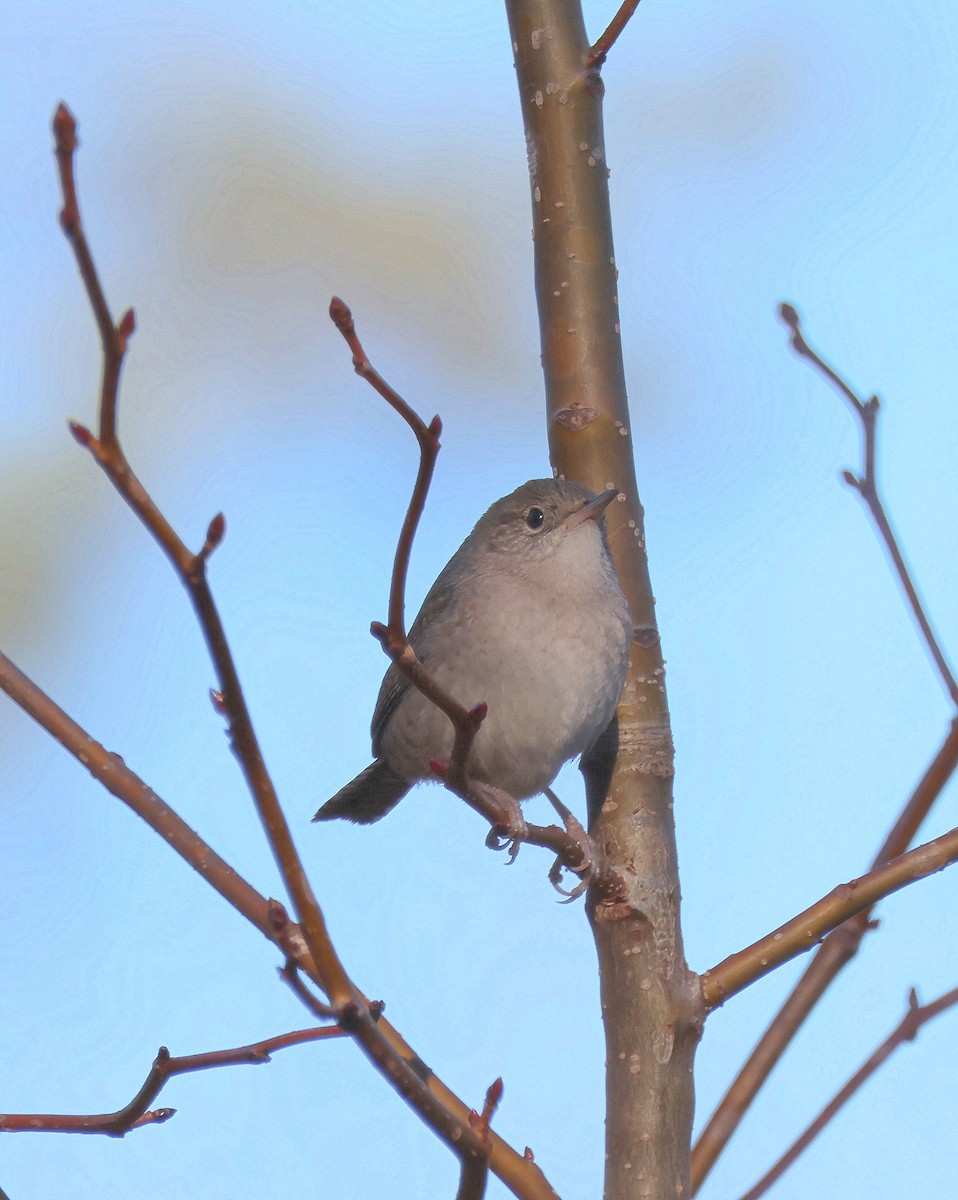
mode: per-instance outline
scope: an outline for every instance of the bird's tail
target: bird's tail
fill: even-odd
[[[360,824],[369,824],[377,821],[393,808],[409,789],[410,783],[394,772],[383,759],[377,759],[347,784],[321,807],[312,819],[314,822],[342,818]]]

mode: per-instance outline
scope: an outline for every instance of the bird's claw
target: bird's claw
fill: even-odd
[[[596,875],[599,858],[598,849],[593,839],[574,815],[551,790],[547,789],[546,794],[562,819],[566,832],[579,851],[580,857],[578,863],[573,863],[565,856],[558,856],[549,872],[549,878],[554,887],[567,898],[563,903],[570,903],[584,893]],[[580,877],[579,882],[571,891],[564,888],[561,882],[563,868]]]
[[[474,782],[473,786],[495,805],[499,812],[499,820],[491,827],[486,839],[487,847],[499,851],[506,850],[509,856],[507,865],[512,865],[516,858],[521,844],[528,835],[528,827],[523,817],[520,804],[511,796],[501,789],[489,784]]]
[[[521,843],[520,837],[512,836],[512,832],[500,826],[495,826],[490,829],[485,841],[487,847],[496,851],[507,851],[509,856],[506,865],[511,865],[515,862]]]
[[[567,866],[561,856],[556,858],[550,871],[548,877],[554,888],[565,897],[560,903],[565,904],[570,904],[586,891],[594,874],[594,864],[590,861],[583,869],[584,873],[578,884],[573,889],[568,890],[563,887],[561,881],[563,871]]]

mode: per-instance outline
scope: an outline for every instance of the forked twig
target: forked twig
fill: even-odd
[[[797,353],[808,360],[845,398],[859,419],[863,435],[863,468],[860,476],[847,469],[843,473],[843,480],[859,493],[869,510],[892,562],[911,610],[944,686],[953,704],[958,706],[958,683],[933,630],[908,569],[878,490],[876,470],[876,451],[877,429],[880,404],[876,394],[863,401],[847,383],[808,343],[803,334],[799,315],[792,305],[784,303],[780,306],[780,316],[792,332],[790,343]]]
[[[482,1113],[470,1112],[470,1123],[484,1141],[487,1148],[485,1153],[463,1159],[462,1171],[456,1200],[482,1200],[485,1194],[488,1177],[489,1154],[491,1150],[490,1131],[491,1120],[501,1100],[503,1092],[503,1081],[498,1077],[487,1090]]]
[[[282,876],[300,918],[300,926],[318,982],[328,996],[339,1020],[393,1087],[459,1157],[479,1149],[479,1140],[443,1105],[411,1063],[380,1030],[363,996],[345,971],[328,934],[322,912],[301,863],[257,740],[221,620],[206,579],[206,561],[226,530],[222,514],[212,519],[201,551],[193,555],[181,541],[132,472],[119,445],[116,432],[117,384],[127,337],[134,327],[131,312],[115,327],[82,228],[75,184],[73,158],[76,147],[76,123],[62,103],[53,119],[57,158],[64,201],[61,223],[76,256],[100,332],[104,358],[98,437],[80,425],[70,425],[76,439],[89,449],[111,481],[167,553],[192,601],[218,675],[219,689],[214,699],[229,721],[233,749],[242,768]],[[522,1175],[531,1195],[547,1184],[527,1171]]]
[[[308,1042],[345,1036],[345,1031],[336,1025],[289,1032],[253,1044],[231,1049],[205,1052],[188,1056],[172,1057],[166,1047],[161,1046],[143,1085],[127,1105],[113,1113],[93,1115],[21,1114],[0,1114],[0,1132],[49,1132],[99,1134],[121,1137],[132,1130],[150,1124],[162,1123],[176,1114],[173,1108],[150,1110],[149,1106],[172,1077],[190,1072],[235,1065],[255,1065],[270,1062],[272,1052]]]
[[[132,471],[119,442],[117,430],[118,379],[128,335],[133,329],[132,309],[115,327],[84,232],[78,204],[73,161],[77,143],[75,118],[61,102],[54,117],[55,150],[64,202],[60,223],[73,249],[100,333],[104,362],[100,400],[98,437],[76,422],[70,428],[77,440],[89,449],[112,483],[167,554],[192,601],[218,677],[221,702],[229,722],[232,747],[245,776],[284,881],[295,904],[311,952],[323,977],[323,986],[334,1005],[355,1007],[359,995],[339,960],[327,932],[324,919],[301,862],[262,755],[223,625],[206,577],[207,560],[225,532],[225,519],[219,513],[210,523],[204,545],[196,555],[189,551]]]
[[[863,936],[873,927],[870,906],[829,934],[749,1056],[698,1137],[692,1153],[692,1190],[696,1193],[777,1062],[827,988],[857,952]],[[862,423],[864,442],[864,468],[860,478],[846,471],[844,479],[864,496],[909,598],[918,598],[877,491],[876,468],[877,397],[863,402],[839,374],[811,349],[801,330],[799,317],[793,305],[783,304],[778,311],[792,332],[791,343],[796,352],[807,358],[844,397]],[[945,739],[872,863],[872,870],[906,852],[930,810],[958,766],[958,723],[954,719]],[[948,692],[954,699],[952,676],[919,602],[912,608]]]
[[[339,297],[332,298],[328,314],[350,347],[354,369],[399,413],[415,434],[421,451],[418,472],[397,547],[390,587],[389,623],[372,622],[371,632],[403,675],[448,717],[456,733],[449,764],[434,760],[431,765],[446,786],[485,818],[492,827],[489,844],[500,849],[500,834],[514,850],[521,841],[551,849],[562,864],[575,873],[584,869],[582,843],[558,826],[536,826],[522,821],[518,829],[515,814],[496,801],[493,789],[479,789],[470,782],[467,763],[473,742],[488,711],[484,702],[467,709],[437,683],[423,665],[408,640],[404,620],[406,580],[414,535],[423,511],[440,446],[441,421],[437,415],[427,426],[415,411],[373,367],[358,336],[351,310]]]
[[[701,993],[706,1010],[712,1010],[778,966],[815,945],[829,932],[863,909],[868,909],[887,896],[958,861],[958,827],[852,881],[838,886],[826,896],[772,932],[746,948],[731,955],[700,977]]]
[[[805,1150],[852,1097],[891,1055],[906,1042],[914,1040],[923,1025],[958,1003],[958,987],[926,1005],[919,1005],[915,988],[909,992],[907,1011],[897,1026],[829,1102],[795,1142],[740,1200],[759,1200]]]
[[[604,62],[610,50],[628,23],[638,6],[639,0],[624,0],[606,29],[589,50],[584,63],[585,69],[599,68]]]

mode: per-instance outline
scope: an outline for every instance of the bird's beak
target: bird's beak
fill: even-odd
[[[618,494],[617,489],[612,488],[596,496],[579,509],[565,518],[562,524],[566,529],[570,529],[586,521],[598,521],[602,516],[605,510]]]

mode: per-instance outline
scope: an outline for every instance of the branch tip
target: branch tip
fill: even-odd
[[[65,103],[61,101],[55,111],[52,126],[58,147],[71,150],[75,147],[76,131],[77,126],[75,118]],[[73,145],[69,145],[72,140]]]
[[[92,432],[84,425],[76,421],[70,420],[68,426],[71,434],[80,445],[86,447],[90,447],[94,440]]]
[[[209,697],[214,709],[220,716],[228,716],[223,693],[215,689],[209,688]]]
[[[333,296],[330,302],[329,309],[330,318],[344,336],[353,331],[354,325],[351,310],[339,297]]]
[[[224,514],[220,512],[210,521],[205,541],[197,557],[200,562],[205,562],[221,542],[226,530],[226,523]]]
[[[792,331],[797,333],[800,329],[800,317],[795,307],[786,301],[779,304],[779,314],[780,318]]]
[[[120,320],[116,328],[117,333],[124,343],[132,336],[136,329],[136,318],[134,309],[131,307],[126,310]]]

